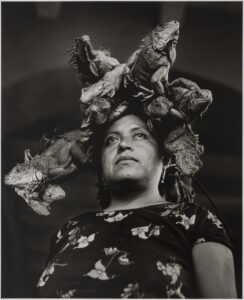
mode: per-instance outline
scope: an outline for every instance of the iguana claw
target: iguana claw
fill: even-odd
[[[184,120],[184,117],[181,112],[174,108],[171,108],[170,112],[169,113],[170,115],[180,119],[183,120]]]
[[[133,81],[130,76],[129,74],[130,72],[130,68],[127,66],[126,65],[124,69],[124,73],[123,84],[125,88],[127,88],[129,84],[129,82],[132,82]]]
[[[153,97],[154,95],[154,93],[150,94],[142,93],[144,92],[140,92],[137,94],[132,96],[135,98],[143,97],[142,98],[144,99],[140,101],[142,101],[142,102],[147,100]]]
[[[132,96],[136,98],[138,97],[142,97],[144,98],[143,101],[144,101],[151,98],[155,95],[155,91],[153,90],[148,89],[141,85],[137,83],[135,83],[136,87],[137,87],[142,90],[142,91],[135,95]]]

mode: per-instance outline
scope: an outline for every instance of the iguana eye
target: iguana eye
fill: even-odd
[[[15,172],[20,172],[21,171],[21,167],[18,165],[17,165],[15,170],[17,171]]]
[[[164,47],[164,43],[160,41],[160,42],[157,43],[157,49],[159,49],[159,50],[163,48]]]

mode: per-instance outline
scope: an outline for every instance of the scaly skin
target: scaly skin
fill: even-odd
[[[173,105],[173,103],[171,102],[166,98],[162,96],[158,96],[160,97],[153,98],[149,103],[145,103],[144,106],[144,110],[146,114],[152,118],[157,120],[160,121],[169,113]]]
[[[149,97],[153,96],[155,91],[160,95],[164,95],[164,86],[162,82],[167,82],[169,70],[176,58],[176,46],[179,35],[179,22],[175,21],[171,21],[163,25],[159,25],[149,34],[142,40],[142,44],[139,50],[135,51],[129,59],[126,68],[126,72],[125,85],[127,85],[129,81],[134,83],[139,89],[143,90],[142,97],[143,95],[147,99],[147,93]]]
[[[18,195],[20,195],[35,212],[42,215],[49,215],[50,208],[50,204],[54,201],[62,199],[65,197],[65,193],[60,186],[51,184],[49,183],[54,180],[71,174],[78,170],[78,165],[82,165],[86,163],[89,158],[88,152],[84,148],[81,143],[83,140],[83,130],[78,129],[66,133],[50,141],[49,146],[39,155],[32,157],[28,149],[25,152],[25,162],[14,167],[5,177],[5,184],[14,188]]]
[[[124,75],[124,72],[125,64],[119,64],[112,70],[108,72],[104,75],[102,79],[92,85],[89,86],[81,89],[80,103],[89,103],[96,97],[102,97],[113,98],[116,93],[119,89]]]
[[[196,119],[202,116],[212,102],[212,95],[211,91],[206,89],[202,89],[195,83],[189,80],[183,78],[179,78],[167,85],[166,89],[168,98],[174,103],[174,107],[181,113],[184,120],[188,122],[192,122]]]
[[[198,136],[193,133],[188,127],[180,126],[171,131],[166,139],[165,138],[164,145],[165,149],[169,154],[173,155],[176,165],[183,174],[187,176],[193,176],[201,168],[202,164],[200,157],[203,153],[204,149],[202,145],[199,145]]]
[[[71,51],[70,56],[70,64],[76,69],[78,79],[83,83],[87,83],[85,84],[88,85],[102,78],[106,73],[110,71],[120,63],[116,58],[111,57],[108,51],[104,50],[96,50],[92,47],[89,35],[84,35],[79,38],[76,38],[74,47]]]

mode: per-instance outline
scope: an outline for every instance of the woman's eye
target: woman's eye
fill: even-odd
[[[146,139],[147,137],[148,136],[144,133],[139,133],[135,134],[135,137],[138,139]]]
[[[118,137],[114,136],[110,136],[106,138],[105,141],[105,146],[110,145],[115,143],[120,139]]]

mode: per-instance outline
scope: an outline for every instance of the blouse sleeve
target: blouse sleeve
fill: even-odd
[[[220,243],[226,246],[232,250],[233,250],[233,247],[229,237],[227,234],[223,224],[222,223],[217,217],[216,215],[206,208],[201,206],[199,206],[197,210],[195,226],[195,232],[194,236],[193,245],[194,245],[205,242],[215,242]]]
[[[69,226],[69,222],[67,222],[62,226],[55,232],[51,238],[50,243],[48,254],[48,256],[46,260],[45,265],[47,265],[52,259],[56,253],[58,248],[61,248],[62,245],[61,245],[63,237],[66,235],[67,230]]]

